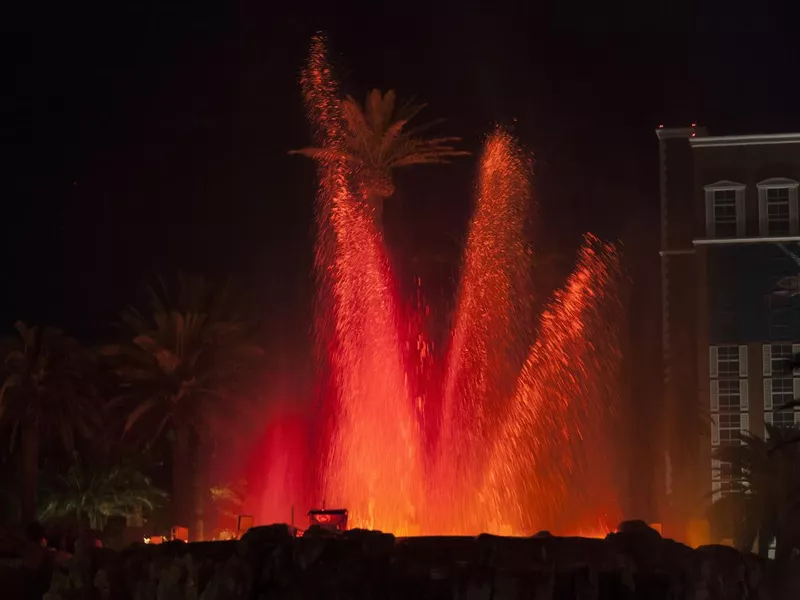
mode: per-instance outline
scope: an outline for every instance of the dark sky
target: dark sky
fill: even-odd
[[[327,31],[346,90],[360,96],[370,87],[394,88],[428,103],[427,118],[447,117],[441,132],[460,135],[473,151],[494,122],[508,123],[535,154],[543,247],[569,257],[581,232],[589,229],[611,239],[623,238],[632,254],[654,250],[657,216],[656,126],[701,123],[717,134],[800,130],[797,75],[798,41],[795,17],[762,2],[683,2],[612,4],[586,13],[582,2],[487,4],[491,9],[467,3],[388,4],[385,10],[326,3],[227,2],[117,1],[25,5],[3,20],[5,70],[4,129],[3,226],[1,330],[7,330],[15,318],[58,325],[83,338],[97,338],[149,275],[181,269],[235,275],[246,284],[277,338],[304,337],[308,328],[314,168],[286,152],[309,142],[296,79],[313,32]],[[417,269],[410,256],[452,252],[469,213],[474,158],[449,167],[424,168],[400,174],[398,196],[388,210],[390,239],[407,272]]]

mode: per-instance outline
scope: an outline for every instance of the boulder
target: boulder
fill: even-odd
[[[240,542],[183,543],[133,547],[119,552],[101,548],[84,548],[64,565],[55,564],[47,600],[107,599],[156,600],[205,600],[337,598],[455,598],[460,600],[507,599],[662,599],[775,599],[793,596],[767,595],[768,590],[795,589],[775,584],[776,577],[793,569],[776,569],[772,562],[722,546],[706,546],[695,550],[669,540],[638,524],[624,527],[604,540],[543,535],[526,538],[492,536],[395,538],[390,534],[360,530],[337,533],[316,529],[298,539],[286,525],[250,529]]]

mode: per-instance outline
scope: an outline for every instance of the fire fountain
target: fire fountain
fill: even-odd
[[[268,474],[259,521],[286,521],[291,506],[335,506],[348,508],[352,525],[407,535],[499,533],[525,536],[544,528],[560,533],[587,534],[605,531],[621,517],[613,481],[613,453],[607,440],[612,426],[619,353],[613,324],[620,310],[613,290],[619,267],[615,248],[587,235],[574,271],[536,321],[531,316],[533,254],[524,235],[524,225],[531,200],[531,163],[510,134],[499,129],[488,136],[480,161],[475,212],[470,222],[453,330],[444,356],[442,381],[419,381],[426,376],[411,365],[403,351],[409,319],[401,310],[382,236],[358,183],[359,172],[342,160],[326,157],[319,161],[316,264],[319,288],[317,330],[326,380],[323,423],[314,423],[314,437],[291,416],[287,427],[276,417],[269,448],[258,456]],[[324,39],[316,38],[301,82],[309,118],[321,148],[342,148],[343,130],[338,88],[327,60]],[[431,356],[422,330],[413,339],[420,354]],[[308,453],[310,436],[318,441],[317,453]]]

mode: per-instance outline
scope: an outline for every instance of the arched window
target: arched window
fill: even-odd
[[[745,229],[746,225],[744,199],[745,184],[729,181],[718,181],[718,182],[704,186],[705,196],[706,224],[706,234],[708,238],[729,238],[744,237],[746,233]]]
[[[772,178],[757,183],[759,202],[759,223],[760,235],[765,237],[798,235],[798,188],[800,184],[796,181],[784,178]]]

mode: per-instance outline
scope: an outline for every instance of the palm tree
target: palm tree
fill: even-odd
[[[800,371],[800,354],[795,354],[786,364],[782,371],[787,376],[792,376]],[[794,444],[800,441],[800,433],[796,429],[792,429],[793,435],[785,435],[780,441],[780,446]],[[800,398],[794,398],[794,399],[774,409],[777,411],[790,410],[800,407]]]
[[[14,325],[17,335],[2,341],[2,364],[0,368],[0,422],[7,431],[11,451],[19,443],[22,460],[22,474],[20,490],[20,509],[23,522],[31,522],[36,515],[40,447],[44,441],[56,439],[70,452],[74,449],[76,432],[87,438],[96,430],[100,420],[100,411],[91,375],[91,355],[82,349],[76,341],[56,329],[32,327],[18,320]]]
[[[730,464],[734,477],[730,482],[730,489],[725,491],[723,497],[712,505],[709,512],[710,520],[719,527],[731,529],[735,545],[742,551],[750,551],[757,537],[759,541],[759,553],[765,556],[771,540],[776,539],[776,558],[781,558],[798,546],[797,530],[800,505],[800,445],[784,443],[788,438],[797,435],[794,430],[767,425],[768,441],[749,434],[742,434],[742,445],[728,445],[717,448],[714,453],[715,459]]]
[[[374,88],[368,95],[363,107],[351,96],[346,96],[341,105],[345,136],[343,148],[307,148],[291,152],[315,159],[343,159],[359,170],[361,190],[365,200],[373,212],[376,223],[381,224],[384,200],[394,194],[393,170],[399,167],[422,164],[448,163],[450,158],[466,155],[470,152],[458,150],[451,144],[461,140],[456,137],[427,138],[420,135],[437,122],[431,122],[409,130],[405,127],[426,105],[407,102],[397,108],[396,95],[392,89],[384,94]]]
[[[235,531],[237,518],[241,513],[245,501],[247,490],[247,482],[243,480],[232,482],[220,482],[212,486],[209,490],[209,499],[216,512],[218,528],[221,532],[228,531]]]
[[[171,444],[173,481],[173,522],[181,525],[190,513],[194,520],[190,529],[193,539],[203,539],[203,506],[207,488],[204,482],[204,452],[220,435],[234,431],[248,395],[246,386],[262,354],[261,348],[251,342],[251,330],[233,305],[230,285],[214,289],[201,277],[178,275],[176,285],[170,286],[162,280],[146,289],[150,300],[149,310],[143,313],[133,307],[123,311],[122,318],[129,340],[124,344],[107,346],[103,350],[120,382],[119,394],[113,405],[125,407],[124,434],[135,428],[148,431],[150,443],[165,437]]]
[[[142,510],[149,512],[153,510],[159,501],[166,497],[166,493],[154,486],[148,477],[133,466],[105,461],[93,468],[88,468],[76,455],[74,463],[65,474],[59,475],[47,494],[43,509],[40,515],[40,519],[63,518],[74,519],[81,529],[85,522],[92,530],[103,530],[109,517],[139,517]]]

